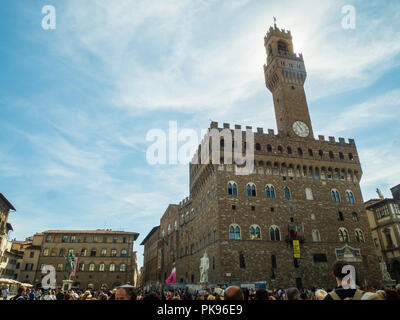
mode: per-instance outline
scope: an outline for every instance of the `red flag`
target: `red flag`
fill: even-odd
[[[176,268],[174,267],[170,276],[166,279],[165,283],[168,285],[170,284],[170,283],[172,279],[172,284],[176,284]]]
[[[74,269],[72,273],[71,272],[71,277],[75,277],[78,263],[78,257],[75,257],[74,260]]]

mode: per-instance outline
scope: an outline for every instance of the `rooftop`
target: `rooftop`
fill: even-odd
[[[14,207],[1,192],[0,194],[0,199],[3,200],[3,201],[10,210],[16,211],[16,209]]]
[[[157,226],[153,228],[141,243],[140,245],[144,245],[147,241],[160,227],[161,226]]]
[[[114,231],[116,230],[106,229],[98,229],[96,230],[48,230],[41,233],[46,234],[100,234],[105,235],[103,234],[120,235],[134,235],[134,240],[136,241],[139,236],[139,233],[134,232]]]

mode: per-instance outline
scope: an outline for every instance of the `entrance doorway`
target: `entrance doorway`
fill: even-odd
[[[296,278],[296,286],[300,291],[303,287],[302,280],[302,278]]]

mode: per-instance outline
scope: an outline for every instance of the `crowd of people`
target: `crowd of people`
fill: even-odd
[[[364,287],[349,288],[345,286],[349,282],[344,283],[344,279],[347,274],[342,273],[345,263],[341,261],[337,261],[333,267],[333,274],[338,286],[334,289],[311,288],[298,290],[298,288],[278,289],[271,290],[265,289],[250,290],[246,288],[242,288],[235,286],[231,286],[225,289],[219,288],[206,288],[200,291],[192,292],[188,289],[181,289],[175,290],[161,289],[147,292],[142,289],[138,289],[128,286],[124,286],[110,290],[103,289],[97,290],[76,291],[72,290],[65,292],[61,290],[38,290],[22,287],[18,287],[18,293],[11,300],[140,300],[144,301],[149,300],[154,301],[161,300],[197,300],[204,301],[217,300],[234,301],[263,300],[381,300],[400,301],[400,284],[393,286],[386,286],[382,288]],[[7,295],[2,297],[7,300]]]

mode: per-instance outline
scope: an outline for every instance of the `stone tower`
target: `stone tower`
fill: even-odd
[[[275,109],[278,132],[281,137],[297,137],[314,139],[312,127],[307,102],[304,88],[304,84],[307,75],[302,54],[294,54],[291,32],[278,29],[275,23],[274,28],[271,26],[264,40],[267,53],[267,63],[264,67],[265,80],[267,88],[272,91]]]
[[[206,250],[210,260],[209,281],[213,284],[263,283],[275,288],[296,286],[300,288],[317,286],[328,288],[336,285],[331,269],[336,260],[345,260],[356,267],[359,284],[378,285],[380,275],[378,261],[365,210],[360,184],[362,171],[355,141],[351,139],[319,136],[315,139],[311,124],[304,88],[306,73],[302,56],[293,54],[292,36],[289,31],[280,30],[275,26],[269,29],[264,41],[268,56],[265,71],[266,84],[273,95],[279,133],[269,129],[247,127],[245,132],[240,125],[211,123],[209,130],[219,131],[220,135],[216,136],[218,151],[232,152],[229,146],[237,144],[245,151],[250,143],[254,143],[254,170],[247,175],[237,174],[239,165],[226,163],[221,159],[221,164],[203,163],[198,162],[202,148],[207,148],[207,144],[200,144],[190,166],[190,195],[177,205],[170,206],[160,220],[158,247],[158,261],[157,280],[162,284],[176,265],[177,282],[195,284],[200,282],[200,260]],[[254,141],[247,140],[248,130],[254,131]],[[231,131],[232,141],[225,140],[227,131]],[[237,131],[242,134],[242,140],[234,136]],[[210,151],[212,146],[210,139],[209,144]]]

